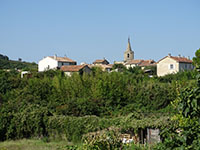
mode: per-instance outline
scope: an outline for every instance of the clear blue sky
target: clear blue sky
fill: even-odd
[[[23,61],[37,62],[45,56],[50,56],[56,54],[63,57],[65,54],[70,58],[77,61],[91,63],[96,59],[107,58],[110,62],[123,60],[123,53],[126,49],[128,36],[130,36],[131,46],[135,53],[135,59],[153,59],[157,61],[169,53],[175,56],[179,54],[187,56],[193,57],[195,52],[200,46],[200,0],[112,0],[0,0],[0,54],[6,55],[11,59],[16,60],[21,57]]]

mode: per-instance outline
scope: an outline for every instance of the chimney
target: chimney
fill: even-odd
[[[171,53],[168,53],[168,57],[171,57]]]
[[[181,56],[179,53],[178,57],[180,58]]]
[[[58,58],[57,57],[56,53],[54,56],[54,59]]]
[[[186,57],[190,60],[190,56]]]

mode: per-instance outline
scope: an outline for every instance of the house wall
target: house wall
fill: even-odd
[[[110,63],[106,60],[102,61],[104,62],[96,62],[93,64],[98,65],[100,64],[105,65],[109,64]]]
[[[139,65],[133,64],[127,64],[129,65],[125,65],[127,69],[132,68],[137,66]]]
[[[67,76],[71,77],[73,73],[74,72],[64,72],[66,76]]]
[[[38,70],[39,72],[48,70],[49,69],[54,69],[58,67],[58,62],[55,60],[49,57],[47,57],[39,61],[38,66]]]
[[[179,63],[176,62],[176,61],[169,57],[166,57],[166,58],[160,61],[157,65],[157,76],[163,76],[168,74],[177,73],[179,70]],[[170,68],[170,65],[173,65],[173,68]]]

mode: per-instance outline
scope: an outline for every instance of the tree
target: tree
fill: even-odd
[[[115,69],[118,70],[120,72],[122,72],[126,70],[126,67],[122,64],[114,64],[112,68],[114,71]]]
[[[178,98],[174,101],[173,106],[178,110],[178,114],[172,117],[172,121],[176,123],[171,127],[163,130],[165,131],[160,135],[162,135],[164,139],[163,144],[164,147],[158,147],[161,149],[174,149],[195,150],[199,150],[200,146],[200,74],[198,75],[197,76],[197,83],[196,87],[187,87],[183,90],[179,92],[178,93]]]
[[[198,70],[200,67],[200,48],[195,52],[195,56],[197,57],[193,57],[193,64]]]

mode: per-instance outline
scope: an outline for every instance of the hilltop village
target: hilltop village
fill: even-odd
[[[59,69],[65,72],[65,74],[71,76],[72,73],[76,72],[83,73],[81,72],[89,73],[91,72],[91,68],[95,67],[99,67],[104,71],[110,72],[113,71],[118,71],[120,70],[116,67],[112,67],[115,65],[116,66],[122,65],[128,69],[131,68],[135,67],[139,67],[144,70],[145,73],[151,74],[152,70],[152,68],[156,68],[157,72],[157,76],[163,76],[169,74],[176,73],[180,71],[187,70],[191,70],[195,68],[192,64],[192,60],[189,58],[178,56],[173,56],[169,54],[161,59],[157,62],[151,59],[150,60],[134,59],[134,52],[131,47],[130,40],[128,37],[128,43],[127,48],[124,53],[124,60],[122,61],[114,61],[114,64],[110,64],[105,58],[103,59],[99,59],[95,60],[92,64],[82,63],[79,65],[77,65],[77,62],[65,56],[64,57],[60,57],[56,55],[52,56],[48,56],[39,61],[38,66],[38,71],[40,72],[45,71],[51,69]]]
[[[160,147],[161,144],[163,149],[167,149],[169,139],[173,136],[178,138],[171,142],[173,149],[179,141],[181,146],[185,143],[178,140],[188,135],[194,139],[191,147],[196,147],[196,138],[200,132],[198,123],[200,108],[199,106],[200,102],[200,78],[198,71],[198,64],[194,62],[200,58],[194,57],[193,59],[196,69],[194,69],[192,60],[185,57],[168,55],[162,58],[157,63],[153,60],[148,60],[134,59],[134,52],[131,47],[130,39],[129,38],[127,48],[124,52],[124,61],[115,61],[112,65],[105,59],[97,59],[91,64],[83,63],[77,66],[77,62],[65,56],[61,57],[55,55],[46,57],[41,60],[38,65],[33,63],[25,63],[20,59],[17,61],[12,61],[6,56],[0,55],[0,65],[5,67],[0,72],[0,141],[28,139],[34,139],[48,141],[54,141],[58,140],[73,144],[67,145],[75,149],[80,146],[75,144],[78,142],[89,150],[95,149],[96,143],[100,143],[101,149],[105,149],[111,145],[117,149],[124,149],[131,150],[138,145],[150,150],[155,146]],[[197,57],[200,49],[195,54]],[[183,127],[183,122],[187,123]],[[189,120],[189,123],[185,122]]]

